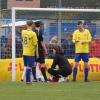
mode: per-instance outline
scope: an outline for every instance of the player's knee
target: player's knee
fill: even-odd
[[[45,64],[41,64],[40,70],[42,68],[43,68],[47,70],[47,68]]]
[[[45,68],[47,66],[45,64],[41,64],[41,68]]]
[[[31,67],[26,67],[26,69],[31,69]]]
[[[48,71],[50,74],[52,72],[52,68],[49,68]]]

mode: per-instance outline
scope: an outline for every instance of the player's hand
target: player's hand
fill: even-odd
[[[84,40],[80,43],[83,44],[87,43],[86,42],[86,40]]]
[[[48,55],[48,53],[47,49],[44,49],[44,54],[47,55]]]
[[[48,54],[48,52],[45,52],[46,57]]]
[[[77,40],[76,42],[75,40],[76,43],[81,42]]]
[[[39,58],[39,54],[36,54],[36,58],[38,59]]]

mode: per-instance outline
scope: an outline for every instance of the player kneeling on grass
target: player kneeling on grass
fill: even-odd
[[[54,46],[53,49],[54,57],[53,62],[51,68],[48,69],[48,72],[54,77],[59,79],[58,83],[59,82],[65,81],[64,80],[64,79],[60,77],[64,76],[62,77],[68,77],[68,74],[69,76],[72,72],[72,68],[70,64],[66,58],[64,57],[64,53],[62,49],[61,50],[60,46]],[[56,68],[56,65],[58,65],[58,68]]]

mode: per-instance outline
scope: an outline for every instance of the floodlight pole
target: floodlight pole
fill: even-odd
[[[62,24],[61,19],[61,12],[59,12],[58,23],[58,32],[59,44],[61,47],[61,33],[62,35],[61,30],[61,22]],[[58,0],[58,5],[60,9],[62,6],[61,0]]]
[[[16,52],[15,51],[16,47],[15,43],[16,45],[15,40],[15,10],[16,9],[12,8],[12,81],[16,81],[16,77],[15,79],[16,73]]]

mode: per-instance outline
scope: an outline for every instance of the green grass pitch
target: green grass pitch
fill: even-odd
[[[14,82],[0,81],[0,100],[100,100],[100,81],[96,81],[88,82],[86,83],[82,81],[61,83],[33,83],[32,86],[28,86],[24,83],[18,82]]]

